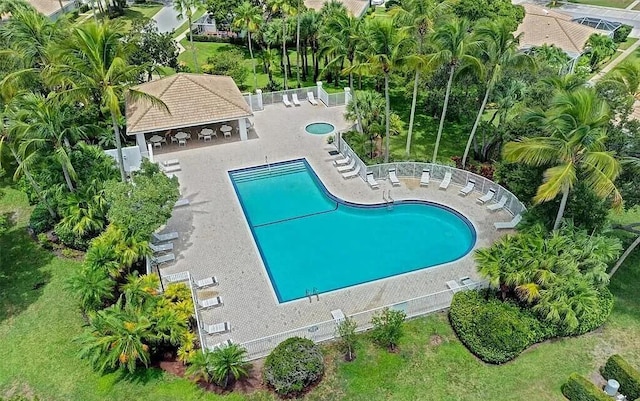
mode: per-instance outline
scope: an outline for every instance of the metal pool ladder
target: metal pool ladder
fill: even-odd
[[[271,173],[270,165],[268,161],[268,158],[265,154],[265,163],[268,167],[269,176]]]
[[[385,192],[383,189],[383,199],[386,205],[388,210],[392,210],[393,208],[394,199],[391,196],[391,190],[389,189],[387,194],[385,197]]]

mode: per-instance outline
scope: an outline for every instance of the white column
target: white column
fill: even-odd
[[[322,89],[323,84],[322,81],[318,81],[316,82],[317,86],[317,91],[318,91],[317,95],[318,97],[320,96],[320,92]]]
[[[256,89],[257,107],[258,110],[263,110],[263,99],[262,90],[260,89]]]
[[[242,118],[238,120],[238,124],[240,137],[242,141],[246,141],[248,139],[247,134],[247,130],[246,128],[247,126],[245,118]]]
[[[147,150],[147,146],[144,133],[138,133],[140,134],[136,134],[136,141],[138,148],[139,146],[140,151],[143,156],[148,156]]]
[[[344,88],[345,98],[345,105],[348,105],[351,101],[352,97],[349,86]]]
[[[147,155],[151,163],[154,163],[154,159],[153,150],[152,144],[148,144],[148,151]]]

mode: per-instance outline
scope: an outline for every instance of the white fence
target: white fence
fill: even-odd
[[[472,283],[453,290],[447,290],[419,297],[377,308],[353,314],[347,316],[357,322],[357,332],[368,330],[372,328],[371,320],[373,316],[384,308],[388,308],[405,312],[407,319],[425,315],[446,309],[450,306],[455,291],[473,289],[486,286],[486,283]],[[333,320],[328,320],[285,332],[249,341],[241,344],[247,351],[248,361],[264,357],[270,353],[280,342],[292,337],[304,337],[316,342],[331,340],[337,337],[336,328],[339,321]]]
[[[297,96],[300,102],[307,102],[309,92],[313,93],[314,98],[324,103],[327,107],[331,107],[345,105],[349,97],[347,94],[348,88],[345,88],[344,92],[328,94],[323,88],[320,81],[317,86],[291,89],[282,91],[268,92],[263,92],[259,90],[254,94],[248,93],[243,94],[244,98],[251,107],[253,111],[260,111],[264,109],[264,105],[268,105],[282,103],[284,95],[288,96],[289,101],[292,101],[293,95]]]
[[[174,283],[186,282],[191,292],[192,299],[194,306],[194,313],[196,320],[197,333],[202,348],[204,351],[206,346],[205,337],[203,334],[202,326],[199,314],[197,293],[194,288],[194,282],[191,276],[189,270],[169,275],[161,276],[161,280],[162,290],[164,290],[164,286]]]
[[[262,93],[262,101],[263,105],[267,105],[281,103],[285,94],[288,96],[289,101],[292,101],[292,95],[296,94],[298,98],[301,102],[306,101],[308,92],[312,92],[314,95],[314,97],[318,97],[318,91],[316,86],[310,87],[291,89],[285,91],[267,92]]]

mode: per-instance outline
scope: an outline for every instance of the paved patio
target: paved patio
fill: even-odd
[[[267,106],[264,111],[255,113],[255,128],[258,138],[212,146],[189,148],[158,155],[157,160],[178,159],[182,168],[178,175],[182,197],[190,199],[190,206],[176,209],[165,231],[179,231],[180,239],[175,242],[176,263],[161,268],[162,276],[188,270],[196,280],[215,274],[221,284],[198,293],[200,300],[219,294],[225,305],[201,312],[201,320],[208,324],[228,321],[231,325],[230,333],[207,337],[207,343],[214,344],[230,338],[235,342],[243,342],[331,319],[330,310],[342,309],[347,315],[447,289],[444,282],[466,276],[477,277],[471,253],[456,262],[323,294],[312,301],[305,299],[279,304],[227,173],[231,169],[263,164],[266,156],[272,162],[305,157],[332,194],[349,201],[364,203],[381,203],[383,189],[391,189],[389,182],[381,182],[381,190],[372,190],[359,178],[345,180],[337,173],[327,152],[326,136],[305,134],[304,127],[309,123],[319,121],[331,122],[340,131],[350,125],[343,119],[344,107],[327,108],[305,104],[296,108],[286,108],[282,105]],[[453,207],[466,216],[475,226],[478,236],[476,247],[488,246],[500,235],[493,226],[494,221],[509,221],[512,217],[505,211],[491,213],[474,201],[480,194],[475,192],[464,198],[457,195],[459,189],[453,185],[446,191],[439,191],[436,182],[426,188],[420,188],[418,179],[405,179],[401,186],[392,189],[394,199],[426,199]],[[332,247],[341,245],[338,237],[319,244],[330,255]],[[380,241],[378,251],[385,252],[384,243]],[[348,233],[362,237],[365,233]]]

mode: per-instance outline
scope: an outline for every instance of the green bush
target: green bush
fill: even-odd
[[[597,308],[590,312],[587,309],[581,317],[579,325],[575,331],[565,334],[572,335],[581,335],[596,329],[605,323],[612,311],[614,302],[613,294],[605,287],[598,289],[598,297]]]
[[[452,326],[462,343],[474,354],[486,362],[499,364],[511,360],[531,345],[554,335],[556,331],[550,327],[544,327],[531,311],[525,310],[510,302],[503,302],[486,292],[470,291],[463,291],[455,294],[449,311],[449,318]]]
[[[193,34],[193,42],[200,42],[223,43],[228,43],[238,45],[242,45],[246,42],[242,38],[226,37],[222,37],[210,35],[197,35]]]
[[[45,232],[53,228],[56,222],[55,218],[51,216],[45,205],[41,203],[38,203],[33,210],[31,214],[29,224],[34,233],[37,234]]]
[[[607,395],[603,391],[590,381],[574,372],[569,377],[568,381],[564,384],[561,389],[564,396],[571,401],[611,401],[612,398]]]
[[[640,372],[623,359],[620,355],[612,355],[607,361],[605,365],[600,369],[602,376],[606,379],[615,379],[620,383],[620,387],[619,391],[630,399],[640,398]]]
[[[248,67],[245,64],[244,54],[241,51],[234,48],[228,51],[220,52],[214,57],[209,57],[206,64],[202,66],[202,71],[207,74],[220,75],[226,75],[232,77],[236,84],[241,87],[244,83],[250,72]]]
[[[614,34],[613,38],[614,42],[619,43],[626,41],[627,37],[628,37],[632,30],[632,26],[624,24],[618,28],[614,33]]]
[[[87,4],[82,4],[79,9],[81,13],[85,13],[89,11],[90,10],[90,6]]]
[[[395,349],[403,333],[402,328],[403,323],[406,316],[405,312],[397,310],[393,310],[385,307],[380,313],[373,316],[371,321],[374,327],[373,327],[371,335],[375,342],[382,346],[386,347],[391,350]]]
[[[311,385],[322,378],[324,371],[324,363],[322,354],[318,346],[312,341],[308,339],[297,337],[293,337],[282,342],[272,351],[266,359],[263,372],[263,377],[266,384],[274,389],[276,393],[282,396],[289,396],[301,393]]]
[[[74,233],[72,230],[61,224],[57,224],[55,228],[55,232],[59,239],[61,243],[70,248],[81,250],[86,250],[88,247],[88,243],[89,239],[84,238]]]

